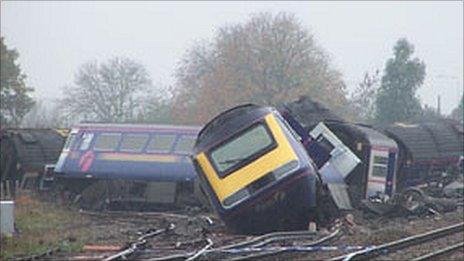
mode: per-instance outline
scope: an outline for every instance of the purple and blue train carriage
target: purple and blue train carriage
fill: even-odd
[[[124,124],[80,124],[72,128],[56,165],[55,174],[62,196],[79,202],[82,207],[92,209],[119,208],[140,209],[148,209],[152,206],[158,208],[169,208],[197,203],[193,196],[195,189],[195,173],[189,158],[199,127],[189,126],[147,125]]]

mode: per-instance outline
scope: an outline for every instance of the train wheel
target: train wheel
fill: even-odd
[[[414,189],[410,189],[403,192],[403,198],[402,196],[401,206],[410,212],[414,213],[418,211],[425,205],[423,193],[419,190]]]

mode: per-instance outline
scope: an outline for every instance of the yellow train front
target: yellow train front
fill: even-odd
[[[219,216],[231,231],[242,234],[255,234],[264,233],[276,230],[294,230],[307,228],[309,222],[315,217],[316,201],[316,191],[319,180],[302,145],[280,114],[274,108],[252,105],[241,105],[220,114],[208,123],[199,133],[192,156],[202,189]]]

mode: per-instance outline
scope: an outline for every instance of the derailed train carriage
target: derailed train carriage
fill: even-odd
[[[147,209],[151,206],[158,208],[178,206],[197,202],[193,197],[195,186],[195,173],[188,156],[191,152],[199,127],[189,126],[145,125],[127,124],[80,124],[73,127],[60,156],[55,169],[57,184],[64,193],[66,198],[80,202],[81,207],[93,209],[116,208]]]
[[[400,150],[400,160],[398,163],[398,184],[401,188],[423,184],[440,183],[443,185],[455,179],[457,175],[462,175],[463,167],[464,135],[463,126],[458,122],[448,119],[442,119],[414,124],[396,124],[380,127],[389,136],[398,142]]]
[[[346,185],[351,204],[358,206],[361,200],[375,196],[392,197],[396,190],[397,174],[397,164],[399,153],[397,142],[380,131],[366,125],[347,122],[317,102],[303,96],[299,100],[286,104],[283,110],[284,115],[288,114],[289,121],[301,126],[301,136],[307,135],[306,147],[308,153],[317,166],[321,166],[327,162],[334,164],[347,165],[353,166],[353,156],[347,157],[353,153],[359,161],[355,166],[345,171],[343,177],[338,183]],[[347,147],[341,147],[340,143]],[[298,127],[291,126],[297,130]]]
[[[193,151],[193,161],[203,189],[217,213],[231,230],[240,233],[263,233],[272,230],[280,230],[303,229],[308,225],[307,221],[313,219],[315,215],[317,189],[319,180],[304,148],[277,110],[267,107],[262,107],[254,105],[245,105],[234,108],[219,115],[208,123],[199,134]]]
[[[49,164],[54,164],[58,158],[68,133],[68,129],[45,129],[8,128],[0,130],[0,170],[2,185],[2,192],[14,196],[16,187],[24,187],[28,184],[40,185],[40,181],[44,174],[44,167]]]
[[[201,131],[194,149],[193,160],[203,188],[218,214],[230,229],[239,233],[259,233],[275,230],[300,229],[315,220],[333,204],[340,210],[349,210],[365,199],[375,198],[384,202],[398,195],[399,189],[405,189],[409,185],[403,185],[405,176],[409,178],[414,174],[424,175],[424,168],[421,161],[411,161],[421,157],[406,144],[411,142],[393,134],[366,125],[349,123],[341,119],[325,108],[307,98],[303,98],[287,105],[279,112],[273,108],[251,105],[239,106],[219,115],[208,123]],[[428,150],[444,147],[441,151],[440,156],[425,168],[451,166],[463,155],[461,131],[457,136],[434,138],[435,142],[432,146],[426,146]],[[425,150],[420,148],[419,154]]]

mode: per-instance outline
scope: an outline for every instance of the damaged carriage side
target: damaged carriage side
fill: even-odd
[[[151,205],[158,208],[180,206],[197,202],[193,197],[195,186],[195,173],[188,157],[200,128],[191,126],[143,125],[132,124],[79,124],[72,129],[55,168],[57,183],[72,200],[79,201],[82,207],[93,209],[99,209],[108,207],[127,208],[139,207],[147,210]]]
[[[324,184],[328,189],[335,203],[340,210],[349,210],[353,206],[358,206],[362,200],[374,197],[384,200],[388,199],[394,195],[396,187],[396,181],[398,149],[396,142],[378,131],[363,125],[345,122],[326,113],[324,108],[319,104],[305,97],[285,107],[282,113],[293,129],[297,130],[309,156],[316,166]],[[297,110],[306,112],[303,117]],[[321,121],[317,124],[314,118]],[[296,110],[294,105],[298,106]]]

